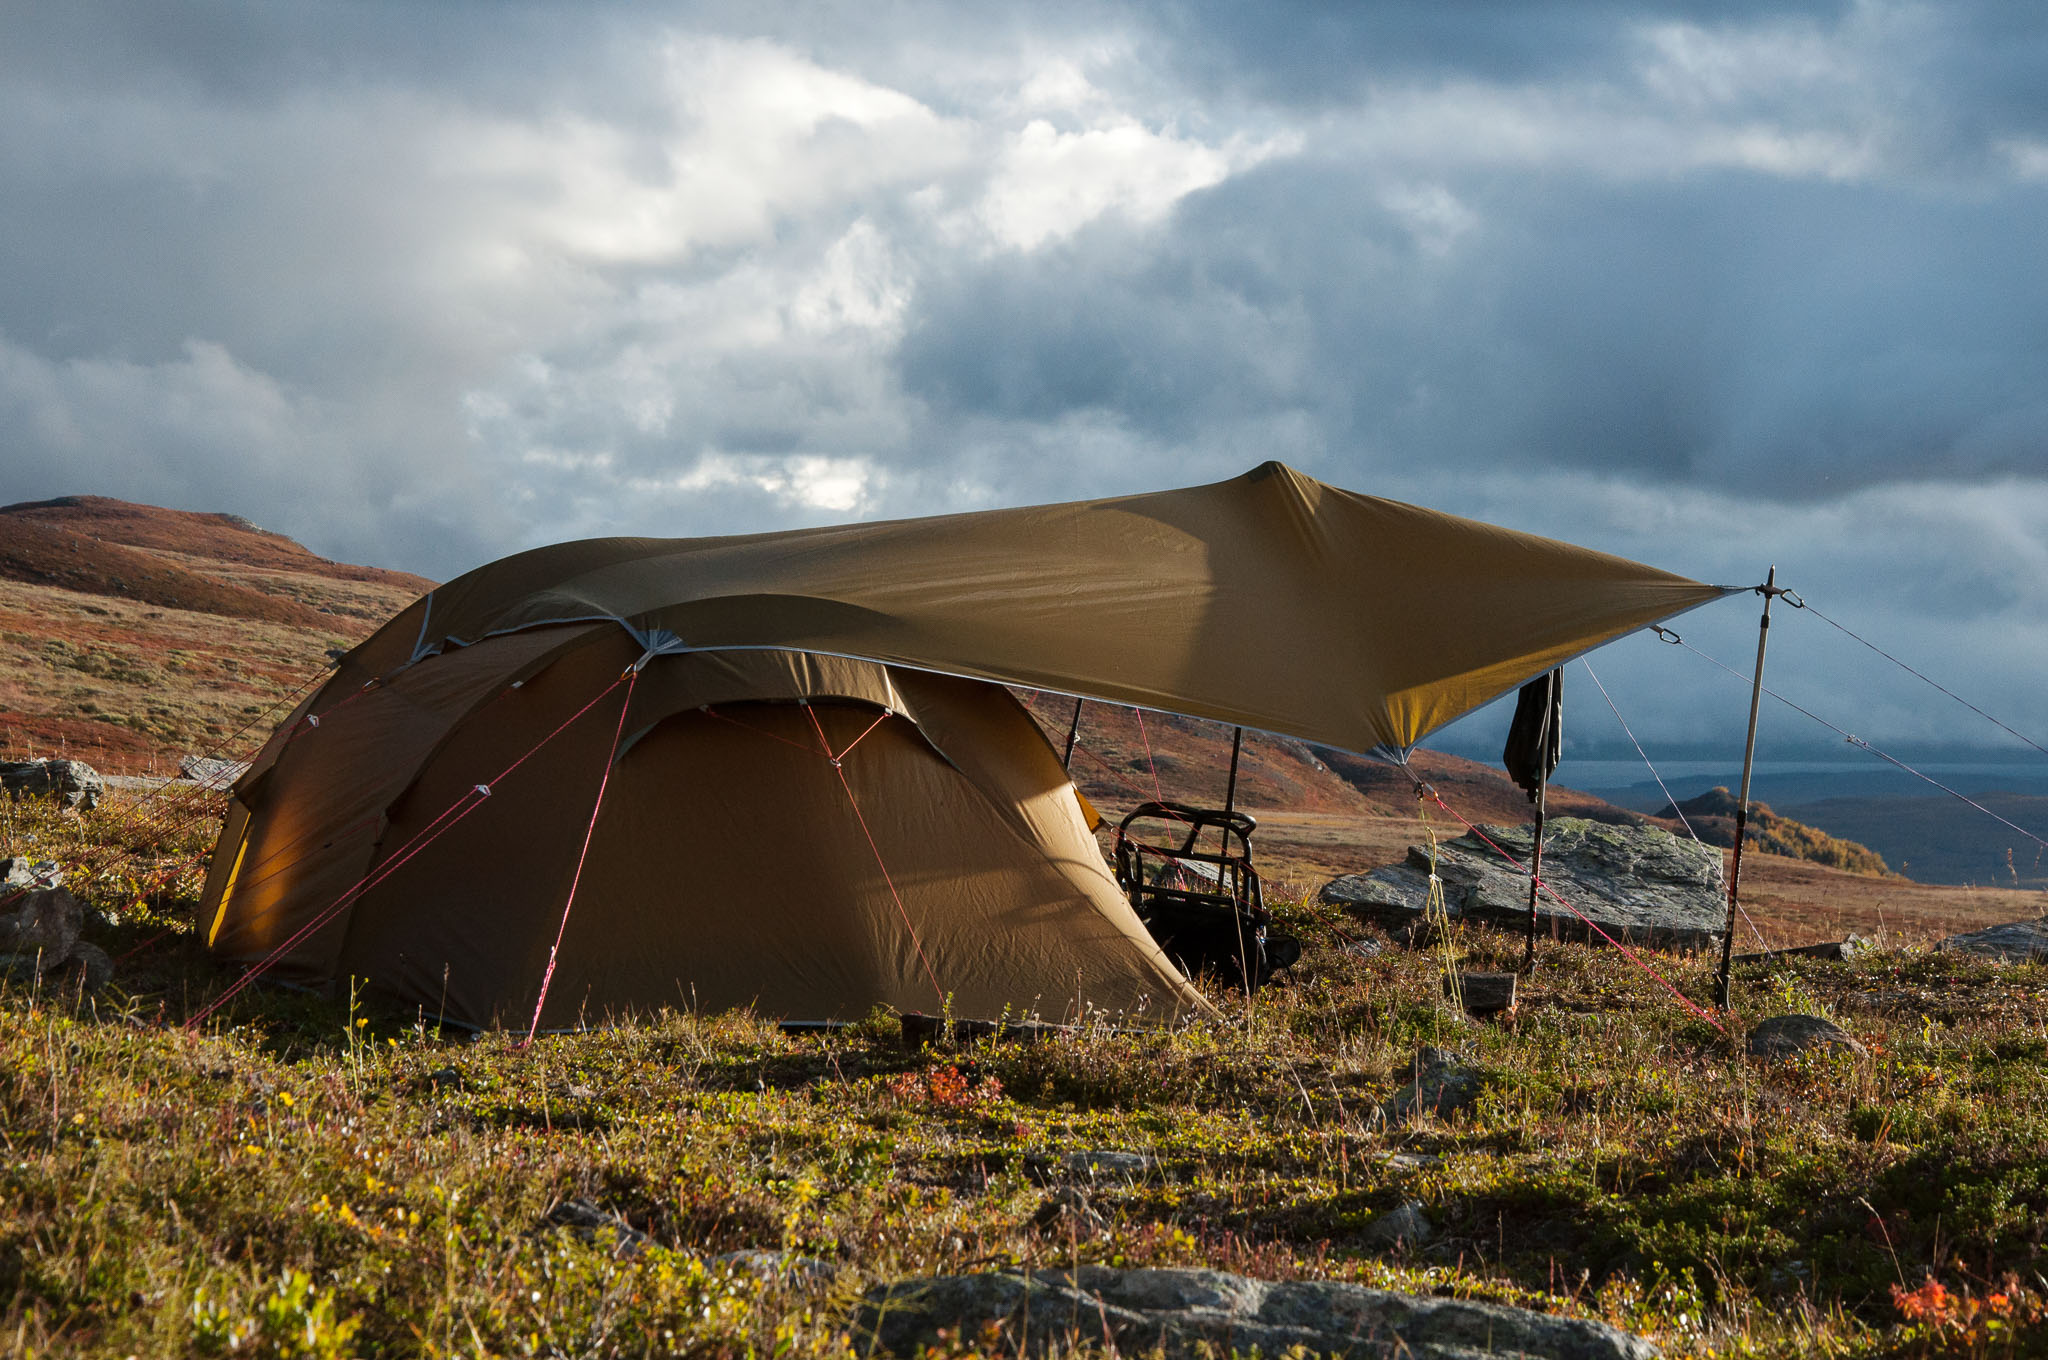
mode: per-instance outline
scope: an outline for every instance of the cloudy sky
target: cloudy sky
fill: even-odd
[[[1374,4],[966,4],[72,3],[0,2],[0,501],[85,492],[247,516],[330,555],[444,576],[533,543],[608,533],[692,535],[1085,497],[1219,479],[1276,457],[1332,482],[1576,540],[1719,582],[1755,583],[1770,563],[1811,602],[2048,741],[2048,19],[2023,4],[1389,0]],[[1772,672],[1786,690],[1876,741],[1997,742],[1998,734],[1802,615],[1774,630]],[[1632,638],[1595,660],[1640,731],[1667,745],[1740,736],[1741,688],[1667,647]],[[1693,615],[1686,636],[1739,665],[1755,635],[1753,600]],[[1575,736],[1619,735],[1582,702]]]

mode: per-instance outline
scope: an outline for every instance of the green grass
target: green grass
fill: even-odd
[[[1342,949],[1341,923],[1300,905],[1290,915],[1313,944],[1295,982],[1216,1022],[1169,1034],[1085,1033],[1039,1042],[908,1053],[886,1015],[831,1036],[791,1037],[748,1015],[650,1014],[640,1024],[535,1042],[437,1033],[431,1017],[255,988],[194,1032],[183,1024],[230,980],[192,946],[188,914],[207,825],[137,836],[118,810],[72,818],[7,807],[2,852],[103,860],[90,935],[123,960],[113,989],[83,1000],[18,982],[0,995],[0,1348],[22,1355],[839,1354],[858,1292],[896,1277],[1031,1263],[1203,1264],[1275,1278],[1335,1278],[1599,1317],[1656,1337],[1674,1355],[2038,1354],[2048,1202],[2048,971],[1885,951],[1842,965],[1803,960],[1738,975],[1737,1010],[1750,1019],[1792,1008],[1834,1014],[1870,1053],[1759,1065],[1613,952],[1549,944],[1518,1015],[1486,1026],[1446,1013],[1432,956]],[[1381,1126],[1373,1112],[1422,1042],[1455,1045],[1489,1076],[1471,1115]],[[1060,1155],[1093,1148],[1147,1152],[1158,1170],[1088,1191],[1109,1226],[1099,1237],[1034,1223]],[[759,1247],[827,1261],[837,1276],[814,1290],[760,1279],[712,1258]],[[1415,1251],[1371,1246],[1374,1215],[1418,1199],[1442,1235]],[[554,1225],[551,1210],[585,1200],[652,1241],[638,1254],[617,1252],[618,1234]],[[1476,932],[1453,941],[1472,967],[1511,965],[1520,941]],[[1691,997],[1710,993],[1708,961],[1654,958]]]

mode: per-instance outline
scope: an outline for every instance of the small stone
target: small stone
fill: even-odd
[[[1365,1229],[1364,1236],[1367,1243],[1377,1248],[1390,1249],[1400,1247],[1414,1248],[1425,1244],[1436,1235],[1435,1227],[1424,1211],[1425,1207],[1420,1201],[1411,1200],[1372,1219]]]
[[[581,1084],[573,1084],[567,1087],[566,1095],[571,1099],[578,1100],[592,1100],[596,1098],[597,1093],[593,1087]]]
[[[1050,1193],[1030,1220],[1033,1227],[1056,1236],[1089,1239],[1108,1231],[1108,1220],[1092,1206],[1087,1195],[1077,1187],[1063,1186]]]
[[[460,1071],[452,1067],[444,1066],[427,1074],[425,1081],[429,1089],[436,1091],[451,1090],[459,1091],[465,1089],[466,1084]]]
[[[5,901],[5,894],[17,889],[54,888],[60,886],[62,881],[61,865],[54,861],[30,861],[25,855],[0,859],[0,901]]]
[[[1404,1083],[1379,1108],[1380,1117],[1392,1123],[1419,1113],[1449,1118],[1468,1110],[1477,1103],[1484,1086],[1484,1074],[1464,1064],[1455,1052],[1432,1046],[1425,1046],[1415,1055]]]
[[[763,1249],[744,1249],[721,1254],[711,1258],[712,1263],[725,1266],[733,1273],[746,1273],[769,1283],[790,1283],[809,1285],[828,1283],[838,1275],[837,1267],[823,1260],[794,1253]]]
[[[655,1244],[652,1238],[631,1226],[622,1216],[601,1207],[591,1200],[576,1198],[562,1201],[548,1212],[545,1221],[550,1224],[568,1228],[582,1236],[594,1239],[606,1235],[613,1239],[612,1251],[615,1258],[625,1259],[637,1256]]]
[[[1858,1054],[1865,1053],[1864,1047],[1833,1022],[1820,1017],[1793,1014],[1772,1017],[1758,1023],[1748,1035],[1747,1050],[1753,1057],[1780,1058],[1819,1048],[1842,1049]]]
[[[1156,1159],[1140,1153],[1111,1150],[1091,1150],[1067,1153],[1062,1160],[1063,1169],[1072,1174],[1086,1176],[1092,1180],[1119,1178],[1127,1180],[1140,1178],[1156,1168]]]
[[[68,972],[74,971],[80,975],[84,991],[97,991],[107,985],[113,978],[114,962],[103,950],[94,944],[82,941],[75,945],[64,965]]]

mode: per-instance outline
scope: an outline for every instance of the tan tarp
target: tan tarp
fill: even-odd
[[[546,547],[479,568],[411,606],[360,647],[270,740],[240,783],[204,898],[213,949],[291,979],[340,987],[352,975],[465,1024],[524,1023],[563,932],[544,1026],[656,1005],[755,1006],[790,1020],[855,1019],[877,1004],[966,1015],[1173,1015],[1205,1004],[1159,951],[1113,885],[1055,753],[999,681],[1200,715],[1358,750],[1405,751],[1428,732],[1579,652],[1720,595],[1720,589],[1585,549],[1328,487],[1275,463],[1218,485],[1092,502],[720,539],[608,539]],[[622,739],[600,818],[589,816],[615,732]],[[587,827],[592,837],[574,911],[562,919]]]
[[[776,647],[846,655],[1203,716],[1359,751],[1406,751],[1429,732],[1545,670],[1620,635],[1717,597],[1722,589],[1598,552],[1325,485],[1275,462],[1224,483],[1124,498],[747,536],[692,540],[602,539],[537,549],[467,573],[404,612],[352,657],[346,675],[359,680],[388,673],[418,655],[548,621],[605,617],[695,648]]]

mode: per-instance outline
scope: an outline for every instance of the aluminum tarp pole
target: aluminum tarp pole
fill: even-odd
[[[1226,817],[1234,808],[1234,798],[1239,766],[1243,729],[1241,726],[1234,728],[1233,740],[1224,807]]]
[[[1750,806],[1750,795],[1759,708],[1772,602],[1781,591],[1775,585],[1775,568],[1775,564],[1769,569],[1766,582],[1758,591],[1765,596],[1761,619],[1736,820],[1734,851],[1728,886],[1728,907],[1716,995],[1717,1005],[1725,1011],[1730,1006],[1732,943],[1739,904],[1739,892],[1743,851]]]
[[[1072,757],[1076,744],[1079,724],[1085,700],[1076,698],[1069,732],[1066,738],[1062,761],[1063,769],[1070,770]]]

